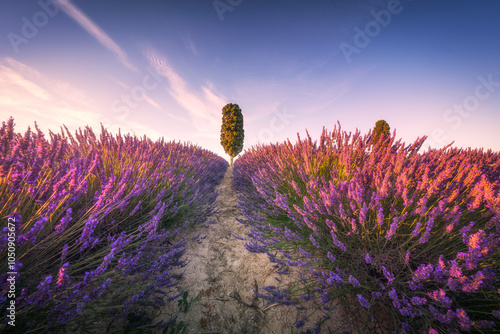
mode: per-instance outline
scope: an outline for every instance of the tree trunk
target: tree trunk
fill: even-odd
[[[230,166],[232,169],[233,163],[233,156],[230,156]]]

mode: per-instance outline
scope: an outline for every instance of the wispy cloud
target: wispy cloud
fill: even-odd
[[[85,30],[105,47],[114,54],[117,59],[126,67],[134,71],[138,72],[137,68],[133,64],[129,62],[127,55],[112,39],[109,35],[107,35],[104,31],[69,0],[54,0],[66,14],[82,26]]]
[[[154,100],[147,95],[145,95],[143,96],[146,102],[152,106],[157,109],[161,109],[160,105]]]
[[[187,49],[193,54],[196,55],[198,55],[198,51],[195,44],[190,36],[185,36],[187,37],[181,37],[183,41],[186,48]]]
[[[261,101],[258,105],[252,106],[252,108],[253,112],[247,116],[245,116],[245,123],[248,124],[255,122],[262,119],[270,117],[282,104],[282,102],[276,101],[271,101],[265,104]]]
[[[136,135],[140,137],[140,133],[136,133],[136,131],[140,131],[142,133],[147,133],[147,137],[151,138],[152,140],[159,139],[163,137],[165,141],[173,140],[170,137],[165,135],[165,134],[150,128],[150,127],[140,123],[133,121],[129,121],[127,124],[128,127],[124,127],[122,133],[126,133],[128,131],[127,130]]]
[[[159,103],[148,95],[144,94],[143,96],[144,100],[147,103],[164,114],[166,114],[173,119],[182,122],[186,124],[190,124],[192,122],[190,122],[186,119],[177,115],[175,115],[167,111],[166,108],[162,107],[160,103]],[[133,88],[132,87],[127,85],[121,81],[113,77],[109,77],[110,80],[120,87],[126,90],[127,92],[131,92]]]
[[[149,96],[145,94],[143,94],[143,97],[146,102],[155,108],[161,110],[161,106],[153,99]],[[127,85],[121,81],[116,79],[112,77],[110,77],[110,80],[120,87],[130,92],[133,88]]]
[[[132,88],[121,81],[114,78],[110,76],[109,79],[113,82],[120,87],[121,87],[126,90],[130,91],[131,89]]]
[[[42,128],[48,128],[57,131],[64,123],[70,130],[89,125],[98,132],[101,123],[112,132],[117,132],[119,127],[123,130],[135,129],[153,137],[161,137],[161,133],[148,126],[132,120],[120,121],[108,118],[106,112],[99,111],[98,103],[93,103],[84,90],[64,81],[48,77],[27,65],[10,58],[0,58],[0,120],[13,116],[17,125],[21,127],[32,126],[35,120]],[[157,104],[154,100],[150,99],[148,103]]]
[[[34,120],[49,123],[57,122],[58,126],[65,124],[69,126],[73,126],[85,124],[98,125],[100,117],[98,113],[91,111],[82,100],[88,100],[84,92],[63,81],[50,79],[42,75],[34,69],[11,58],[2,58],[0,61],[0,107],[2,107],[2,115],[9,112],[17,121],[20,117],[24,122],[32,123]],[[60,98],[60,94],[66,94],[64,98]]]
[[[201,87],[201,92],[199,93],[189,88],[188,85],[167,61],[166,57],[151,48],[146,48],[144,53],[151,67],[160,75],[167,78],[168,84],[167,90],[180,106],[181,106],[188,112],[192,119],[194,127],[205,136],[209,136],[217,130],[220,125],[220,111],[227,102],[225,97],[217,93],[213,84],[209,82],[205,86]]]
[[[58,99],[64,100],[82,107],[88,108],[92,108],[92,100],[82,89],[78,88],[66,81],[52,79],[42,75],[36,70],[10,57],[0,58],[0,65],[1,75],[0,79],[12,89],[18,88],[24,90],[25,93],[35,96],[45,101],[52,101]]]
[[[322,109],[333,103],[338,100],[350,93],[354,88],[355,84],[369,71],[367,70],[357,70],[350,73],[336,82],[322,94],[321,99],[320,98],[321,103],[314,109],[308,111],[312,112],[317,111]]]
[[[8,89],[9,85],[11,90],[21,90],[25,93],[33,96],[44,101],[51,101],[51,95],[44,89],[35,83],[28,79],[24,77],[13,69],[4,65],[0,61],[0,85]],[[3,94],[7,95],[10,99],[11,95],[5,93],[5,89],[3,92]]]

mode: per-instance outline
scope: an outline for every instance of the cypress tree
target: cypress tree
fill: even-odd
[[[373,132],[374,139],[374,143],[378,141],[381,137],[386,138],[390,137],[390,127],[388,123],[384,120],[378,120],[375,125]]]
[[[221,144],[226,152],[230,157],[230,165],[232,168],[233,162],[233,158],[241,152],[243,148],[244,135],[243,122],[243,116],[240,107],[236,104],[229,103],[223,107],[222,112],[221,140]]]

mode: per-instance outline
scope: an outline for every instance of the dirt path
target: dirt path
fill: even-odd
[[[208,228],[199,227],[189,232],[187,236],[189,241],[185,258],[191,262],[182,269],[184,276],[179,285],[189,293],[189,298],[197,296],[202,300],[192,304],[187,313],[180,312],[178,320],[189,324],[186,333],[263,333],[268,334],[295,333],[294,325],[299,315],[295,307],[275,306],[266,309],[264,302],[256,298],[252,290],[265,285],[276,284],[274,269],[266,254],[251,253],[244,248],[244,241],[235,238],[232,233],[240,237],[247,237],[248,228],[235,219],[242,217],[236,204],[237,198],[232,184],[233,168],[229,168],[217,189],[219,193],[217,200],[219,211],[209,219],[217,222]],[[206,237],[201,244],[190,239],[199,234]]]

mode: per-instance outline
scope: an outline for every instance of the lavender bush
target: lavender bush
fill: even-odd
[[[35,123],[35,133],[28,129],[24,135],[14,132],[14,121],[11,117],[0,129],[0,214],[3,231],[0,242],[1,259],[7,259],[7,218],[16,220],[16,325],[15,332],[41,332],[61,330],[90,330],[96,325],[101,332],[106,324],[110,330],[115,320],[127,321],[129,327],[151,327],[152,315],[168,302],[176,298],[172,293],[181,276],[172,274],[172,268],[184,266],[185,240],[181,238],[182,229],[188,225],[204,223],[215,207],[216,187],[229,165],[224,159],[196,146],[172,142],[156,141],[119,134],[114,136],[102,128],[98,138],[88,126],[71,135],[67,128],[61,129],[61,134],[50,133],[50,139],[46,139]],[[0,304],[5,313],[7,305],[7,275],[4,270],[0,278]],[[166,327],[170,323],[162,322],[156,327]]]
[[[500,154],[496,152],[446,147],[419,153],[425,137],[409,145],[396,140],[395,135],[375,142],[371,132],[362,136],[358,130],[355,134],[342,132],[339,124],[331,133],[324,129],[319,142],[298,138],[297,144],[285,143],[254,147],[247,151],[235,162],[234,179],[235,188],[240,192],[239,206],[245,218],[242,222],[251,227],[250,240],[245,244],[249,251],[266,253],[281,274],[287,274],[290,267],[302,268],[300,281],[283,287],[265,286],[259,298],[304,309],[300,304],[309,300],[318,300],[324,315],[314,327],[305,332],[318,332],[339,301],[357,304],[358,314],[364,314],[361,331],[373,330],[372,324],[387,322],[394,333],[429,333],[492,332],[500,329],[500,286],[498,282],[500,230]],[[305,328],[307,317],[296,324],[296,328]]]

